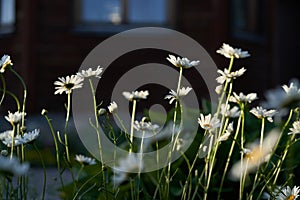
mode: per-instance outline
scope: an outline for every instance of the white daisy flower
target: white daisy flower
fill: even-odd
[[[233,122],[231,122],[227,127],[227,128],[224,134],[218,138],[218,142],[225,141],[227,140],[232,133],[233,131]]]
[[[103,69],[103,67],[102,69],[99,65],[96,70],[94,70],[91,68],[90,68],[87,70],[82,70],[82,71],[77,73],[78,76],[82,78],[86,78],[93,77],[93,76],[99,78],[101,78],[100,75],[102,73]]]
[[[14,140],[12,140],[12,135],[8,137],[3,140],[2,139],[3,145],[4,143],[7,147],[11,147],[12,145],[12,141],[14,141],[14,145],[12,146],[18,146],[26,143],[26,142],[21,135],[18,135],[14,136]]]
[[[255,108],[252,108],[250,111],[250,113],[251,113],[256,116],[256,117],[260,119],[265,118],[270,122],[274,122],[273,121],[272,117],[278,112],[275,110],[267,110],[259,106]]]
[[[143,121],[138,122],[140,121],[135,121],[133,125],[134,129],[138,131],[145,131],[152,132],[157,131],[160,127],[160,126],[156,124],[152,124],[151,122],[145,122],[142,120]]]
[[[293,105],[293,103],[299,103],[300,101],[300,89],[298,86],[298,81],[295,80],[291,82],[289,86],[285,85],[282,86],[282,88],[278,88],[271,90],[267,91],[265,95],[267,101],[264,103],[267,107],[272,108],[278,108],[278,109],[290,106],[291,105]]]
[[[128,180],[129,175],[131,175],[128,173],[137,173],[141,171],[144,167],[144,163],[142,162],[141,162],[140,158],[139,158],[133,154],[128,154],[126,158],[120,159],[118,164],[119,165],[114,168],[113,167],[114,174],[112,177],[112,181],[114,184],[115,185],[119,185],[125,181]]]
[[[94,158],[87,157],[79,154],[77,155],[75,155],[75,160],[80,163],[84,165],[92,165],[96,164],[96,162]]]
[[[218,50],[216,52],[228,58],[234,57],[235,58],[245,58],[250,56],[251,55],[247,52],[249,51],[243,51],[240,49],[231,47],[230,45],[223,43],[222,47]]]
[[[109,112],[112,113],[116,112],[116,111],[118,108],[118,106],[116,102],[114,100],[113,103],[112,101],[108,107]]]
[[[20,163],[20,161],[15,157],[10,158],[6,157],[0,156],[0,174],[1,172],[6,173],[8,173],[12,175],[15,175],[20,176],[24,175],[28,172],[29,168],[29,163],[25,162],[26,163]]]
[[[0,61],[0,73],[4,73],[6,69],[8,66],[12,66],[13,64],[11,60],[9,55],[3,55]]]
[[[202,128],[206,130],[212,131],[217,128],[220,127],[221,124],[219,119],[218,118],[214,116],[215,117],[211,117],[211,114],[209,114],[205,116],[201,113],[200,116],[200,118],[198,118],[198,122],[201,127]]]
[[[82,87],[83,83],[82,83],[84,79],[81,77],[77,75],[72,75],[70,76],[57,78],[60,80],[53,83],[57,86],[55,88],[56,90],[54,94],[61,94],[65,92],[67,94],[72,92],[72,90],[77,89]]]
[[[178,57],[177,58],[173,55],[169,55],[169,57],[167,57],[167,60],[173,64],[174,66],[179,67],[186,68],[190,68],[195,66],[199,64],[201,62],[197,60],[198,61],[190,61],[190,60],[186,58],[182,58]]]
[[[142,99],[146,99],[149,94],[148,90],[144,90],[146,91],[134,91],[130,93],[131,92],[126,92],[126,91],[122,93],[125,98],[130,101]]]
[[[5,116],[5,119],[12,124],[16,124],[20,122],[23,116],[26,116],[26,113],[17,111],[14,113],[10,113],[12,112],[8,111],[8,116]]]
[[[278,139],[280,134],[278,129],[273,129],[266,137],[264,140],[261,148],[260,144],[256,143],[250,144],[251,148],[249,149],[243,149],[243,153],[245,153],[245,158],[244,156],[243,161],[239,161],[232,166],[230,173],[230,178],[233,180],[239,180],[240,176],[253,172],[255,172],[260,165],[265,162],[270,158],[270,154]]]
[[[39,136],[40,132],[40,130],[38,129],[34,129],[33,131],[25,133],[24,134],[22,137],[25,142],[28,143],[32,142],[33,141]]]
[[[294,122],[293,122],[292,126],[294,126],[288,130],[292,131],[287,134],[291,135],[289,134],[299,134],[300,132],[300,120],[298,120]]]
[[[283,189],[279,192],[278,193],[276,197],[275,196],[275,200],[295,200],[299,197],[300,187],[298,186],[294,186],[292,190],[288,185],[287,187]]]
[[[245,73],[246,69],[244,67],[234,72],[229,72],[229,70],[225,68],[224,71],[220,70],[217,71],[217,72],[222,75],[216,78],[216,79],[218,83],[222,84],[226,81],[229,82],[233,79],[237,79],[236,78],[241,76]]]
[[[251,103],[252,101],[257,99],[257,95],[256,93],[252,93],[245,95],[241,92],[238,96],[235,92],[233,92],[233,96],[230,96],[229,100],[230,102],[239,103]]]
[[[173,90],[171,89],[168,96],[167,94],[165,97],[165,99],[169,99],[169,104],[172,104],[174,100],[178,99],[179,98],[187,95],[192,89],[193,88],[188,87],[184,88],[186,87],[182,87],[179,91],[179,94],[178,94]]]
[[[5,131],[1,133],[0,134],[0,140],[6,140],[4,139],[8,138],[12,136],[13,133],[14,135],[13,130],[8,130],[6,131]]]
[[[240,113],[239,108],[236,106],[234,106],[234,107],[230,109],[230,105],[228,103],[226,107],[225,105],[227,104],[222,104],[221,107],[220,113],[226,117],[230,118],[234,118],[239,117]]]

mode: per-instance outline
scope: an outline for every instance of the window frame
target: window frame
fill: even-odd
[[[177,6],[177,1],[179,0],[166,0],[167,6],[166,5],[167,13],[166,19],[167,23],[163,24],[157,23],[128,23],[126,19],[127,11],[127,7],[123,8],[123,14],[122,18],[126,18],[120,24],[107,23],[103,22],[89,23],[85,22],[80,19],[81,6],[81,2],[85,0],[75,0],[73,6],[73,31],[80,33],[96,34],[109,35],[114,34],[131,29],[141,27],[155,27],[174,28],[177,20],[175,15]],[[127,0],[122,0],[125,4],[129,1]]]

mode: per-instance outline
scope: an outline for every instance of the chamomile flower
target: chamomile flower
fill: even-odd
[[[149,94],[148,90],[144,90],[146,91],[134,91],[130,93],[131,92],[126,92],[126,91],[122,93],[125,98],[130,101],[142,99],[146,99]]]
[[[261,148],[260,144],[254,143],[249,145],[252,147],[248,149],[243,149],[243,154],[244,152],[245,156],[242,161],[238,161],[238,162],[234,164],[230,172],[230,178],[233,180],[239,180],[240,176],[256,171],[259,166],[270,158],[270,154],[278,139],[280,134],[278,129],[273,129],[267,136],[264,140]]]
[[[226,81],[229,82],[233,79],[237,79],[236,78],[241,76],[245,73],[246,69],[244,67],[234,72],[229,72],[229,70],[225,68],[224,71],[220,70],[216,71],[220,74],[221,74],[220,76],[216,78],[217,82],[221,84],[222,84]]]
[[[12,112],[8,111],[8,116],[5,116],[5,119],[12,124],[16,124],[20,122],[22,118],[22,117],[26,115],[26,113],[17,111],[14,113],[10,113]]]
[[[55,88],[56,90],[54,94],[61,94],[65,92],[67,94],[71,93],[74,89],[77,89],[82,87],[83,83],[83,78],[77,75],[72,75],[70,76],[57,78],[59,79],[59,81],[55,81],[54,84],[56,86]]]
[[[27,143],[29,143],[33,141],[39,136],[40,132],[40,130],[38,129],[34,129],[33,131],[24,133],[23,137],[22,135],[23,140]]]
[[[282,86],[282,88],[277,88],[267,91],[265,95],[267,101],[265,102],[264,103],[265,106],[269,108],[275,108],[280,109],[299,104],[300,100],[300,89],[298,86],[298,81],[295,80],[291,82],[289,86],[285,85]]]
[[[260,119],[265,118],[270,122],[274,122],[273,121],[272,117],[278,112],[275,110],[267,110],[261,107],[261,106],[257,106],[259,107],[253,108],[251,109],[250,112],[251,113],[256,116],[256,117]]]
[[[20,163],[20,161],[15,157],[10,158],[6,157],[0,156],[0,174],[2,173],[6,174],[7,173],[11,175],[15,175],[20,176],[24,175],[28,172],[29,168],[29,163],[25,162],[26,163]]]
[[[113,103],[112,101],[108,107],[109,112],[112,113],[116,112],[116,111],[118,108],[118,106],[116,102],[114,100]]]
[[[190,68],[195,66],[199,64],[201,62],[197,60],[198,61],[191,61],[187,58],[183,58],[177,57],[177,58],[173,55],[169,55],[169,57],[167,57],[167,60],[173,64],[174,66],[179,67],[186,68]]]
[[[230,57],[239,58],[245,58],[250,56],[251,55],[247,52],[249,51],[242,51],[242,50],[238,48],[234,48],[227,44],[223,43],[222,47],[218,50],[216,52],[226,57],[227,58],[232,58]]]
[[[14,146],[18,146],[23,144],[26,143],[26,142],[21,135],[17,135],[13,137],[12,138],[12,134],[11,136],[7,137],[3,140],[2,139],[3,145],[4,143],[7,147],[11,147],[13,142],[14,141],[13,147]]]
[[[172,102],[179,98],[187,95],[192,89],[193,88],[188,87],[184,88],[186,87],[182,87],[179,91],[179,94],[178,94],[173,90],[171,89],[168,95],[165,96],[165,99],[169,99],[169,104],[170,104],[174,103]]]
[[[292,131],[287,134],[291,135],[289,134],[299,134],[300,132],[300,120],[298,120],[294,122],[293,122],[292,126],[294,126],[288,130]]]
[[[215,117],[211,117],[211,114],[209,114],[205,116],[201,113],[200,116],[200,118],[198,118],[198,122],[201,127],[202,128],[206,130],[212,131],[217,128],[220,127],[221,124],[219,119],[218,118],[214,116]]]
[[[114,184],[115,185],[119,185],[128,179],[130,175],[130,173],[137,173],[141,171],[144,167],[144,163],[142,162],[141,162],[140,158],[139,158],[133,154],[128,154],[127,157],[119,160],[118,166],[117,166],[113,169],[114,173],[114,174],[112,177],[112,181]]]
[[[294,186],[292,190],[288,185],[287,187],[283,189],[279,192],[278,193],[276,197],[275,196],[275,200],[295,200],[299,197],[300,187],[298,186]]]
[[[4,73],[6,69],[8,66],[12,66],[13,64],[10,58],[11,57],[7,55],[3,55],[0,61],[0,73]]]
[[[80,155],[75,155],[75,160],[81,164],[86,165],[92,165],[96,164],[96,162],[94,158],[87,157],[79,154]]]
[[[233,92],[233,96],[230,96],[229,100],[230,102],[239,103],[251,103],[252,101],[257,99],[257,95],[256,93],[252,93],[245,95],[241,92],[238,96],[235,92]]]
[[[77,73],[78,76],[82,78],[87,78],[92,77],[101,78],[100,75],[102,73],[103,69],[103,67],[102,69],[99,65],[96,70],[94,70],[91,68],[90,68],[86,70],[82,70],[82,71]]]
[[[239,117],[240,113],[239,108],[236,106],[235,106],[231,108],[230,109],[230,105],[229,104],[225,105],[227,104],[222,104],[221,107],[220,113],[226,117],[230,118],[234,118]]]
[[[1,133],[0,134],[0,140],[5,140],[7,138],[12,136],[13,133],[14,135],[13,130],[8,130],[6,131],[5,131]]]

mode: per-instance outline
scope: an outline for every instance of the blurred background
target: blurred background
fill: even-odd
[[[13,61],[15,70],[23,76],[28,87],[28,112],[39,112],[44,108],[51,110],[64,110],[63,105],[58,103],[65,101],[65,95],[55,97],[53,83],[57,78],[75,73],[88,53],[103,40],[122,31],[137,27],[153,26],[170,28],[190,36],[205,48],[220,68],[228,66],[227,60],[222,56],[215,53],[223,42],[249,51],[252,57],[235,62],[240,67],[247,67],[247,74],[240,79],[236,90],[246,92],[257,91],[262,99],[262,92],[279,84],[287,83],[291,78],[300,76],[300,70],[297,58],[300,45],[299,38],[300,32],[297,24],[300,18],[299,6],[300,2],[295,0],[160,0],[68,0],[64,1],[58,0],[29,0],[25,1],[17,0],[0,0],[0,55],[9,54]],[[20,86],[15,86],[13,77],[7,85],[13,90],[18,90]]]

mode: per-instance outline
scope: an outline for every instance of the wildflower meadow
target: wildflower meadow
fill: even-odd
[[[0,199],[47,199],[48,190],[46,186],[50,179],[56,178],[55,189],[58,195],[57,199],[141,200],[176,199],[186,200],[229,199],[249,200],[256,199],[273,199],[290,200],[298,198],[300,191],[296,175],[299,168],[298,144],[300,129],[299,109],[300,97],[299,82],[295,79],[290,82],[266,92],[264,97],[259,97],[255,91],[246,94],[241,91],[235,91],[234,87],[239,81],[239,77],[247,75],[247,68],[236,66],[236,59],[251,59],[250,52],[224,44],[215,52],[224,58],[224,63],[227,67],[218,70],[217,85],[214,92],[218,95],[218,102],[211,102],[207,99],[199,99],[199,104],[203,105],[196,118],[188,120],[197,124],[196,136],[192,138],[188,123],[181,120],[195,110],[184,105],[183,100],[188,98],[193,89],[190,85],[183,85],[183,77],[184,71],[202,66],[201,60],[193,60],[175,55],[169,55],[165,58],[178,73],[178,83],[159,101],[166,102],[173,108],[167,114],[167,120],[158,124],[161,115],[158,111],[155,116],[158,120],[152,121],[146,110],[138,112],[137,108],[153,94],[148,90],[123,91],[122,96],[128,103],[130,111],[130,120],[124,120],[118,106],[118,99],[112,99],[108,105],[103,105],[103,100],[97,98],[95,83],[103,75],[103,68],[99,65],[56,80],[53,85],[54,93],[48,95],[64,95],[65,99],[64,128],[60,129],[54,126],[55,118],[50,118],[52,110],[43,109],[40,116],[48,125],[53,151],[53,158],[56,171],[55,177],[49,177],[47,161],[48,157],[42,152],[42,147],[38,143],[40,136],[45,133],[38,127],[28,131],[26,107],[28,94],[26,84],[18,73],[14,69],[15,64],[9,55],[3,55],[0,62],[1,93],[0,98],[1,108],[5,108],[4,102],[13,102],[14,110],[5,110],[4,117],[10,128],[0,133]],[[72,119],[72,98],[74,93],[84,88],[89,88],[92,105],[93,115],[86,117],[90,126],[84,134],[93,138],[95,153],[82,150],[80,155],[71,151],[80,148],[71,142],[70,125]],[[28,183],[32,177],[28,173],[38,167],[43,169],[39,178],[44,180],[40,190],[34,198]],[[23,92],[21,97],[14,92],[7,89],[7,85],[12,84],[6,81],[7,74],[15,76],[18,80]],[[107,148],[104,144],[108,141],[113,144],[113,148]],[[36,155],[35,165],[31,164],[32,153]],[[64,179],[64,174],[70,175],[69,179]],[[124,153],[119,154],[119,148]],[[106,159],[108,154],[110,159]]]

